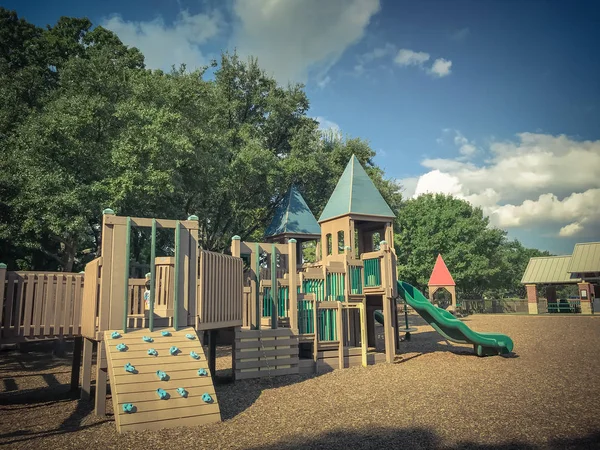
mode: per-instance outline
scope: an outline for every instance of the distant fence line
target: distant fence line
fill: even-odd
[[[528,313],[528,301],[525,299],[465,299],[457,301],[457,307],[468,314],[476,314],[513,313]]]

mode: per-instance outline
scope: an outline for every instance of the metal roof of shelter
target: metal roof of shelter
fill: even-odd
[[[567,271],[573,273],[580,273],[600,272],[600,242],[591,242],[589,243],[576,243],[574,249]]]
[[[324,209],[318,221],[321,222],[351,213],[356,214],[374,216],[379,216],[387,218],[394,218],[395,215],[378,190],[375,186],[356,156],[354,154],[348,163]]]
[[[522,284],[569,284],[581,281],[579,278],[575,278],[568,270],[572,257],[570,256],[551,256],[547,257],[532,257],[529,262],[521,281]]]

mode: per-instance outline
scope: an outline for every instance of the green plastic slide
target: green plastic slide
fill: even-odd
[[[448,340],[454,342],[472,344],[477,355],[484,356],[502,354],[508,354],[512,352],[514,345],[510,337],[499,333],[481,333],[473,331],[465,324],[456,318],[450,313],[434,305],[419,291],[411,285],[402,281],[397,281],[398,292],[402,294],[408,304],[428,323],[438,332]]]

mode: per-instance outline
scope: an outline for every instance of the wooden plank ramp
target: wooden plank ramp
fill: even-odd
[[[119,330],[120,338],[111,338],[113,330],[105,331],[104,335],[115,419],[118,432],[136,431],[184,426],[194,426],[221,421],[220,411],[206,357],[196,332],[192,326],[176,331],[172,328],[161,328],[151,332],[147,329],[132,330],[124,334]],[[170,379],[163,381],[159,379],[156,371],[164,371]],[[168,399],[160,399],[158,392],[159,387],[168,393]],[[135,367],[136,373],[130,373],[124,369],[127,362]],[[132,404],[135,412],[125,412],[122,407],[126,404]],[[181,351],[176,356],[170,355],[170,349],[173,345]],[[176,390],[181,387],[187,391],[187,397],[182,397]],[[202,398],[205,393],[212,397],[212,402],[207,403]],[[150,348],[154,348],[159,355],[153,356],[147,354]],[[192,350],[201,357],[196,360],[189,355]],[[198,369],[204,369],[208,375],[202,377],[198,373]],[[121,351],[116,348],[120,344],[124,344],[127,350]],[[150,343],[143,340],[146,335],[155,340]],[[171,336],[162,336],[162,331],[169,331]],[[193,339],[186,338],[187,334],[192,335]]]

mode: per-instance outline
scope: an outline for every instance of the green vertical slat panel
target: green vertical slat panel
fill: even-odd
[[[277,296],[278,292],[277,285],[277,276],[276,271],[277,267],[276,250],[275,244],[272,244],[271,253],[271,304],[271,328],[276,330],[278,318],[277,313],[278,303]]]
[[[364,285],[369,287],[380,286],[381,282],[380,259],[375,257],[374,259],[368,259],[364,260]]]

